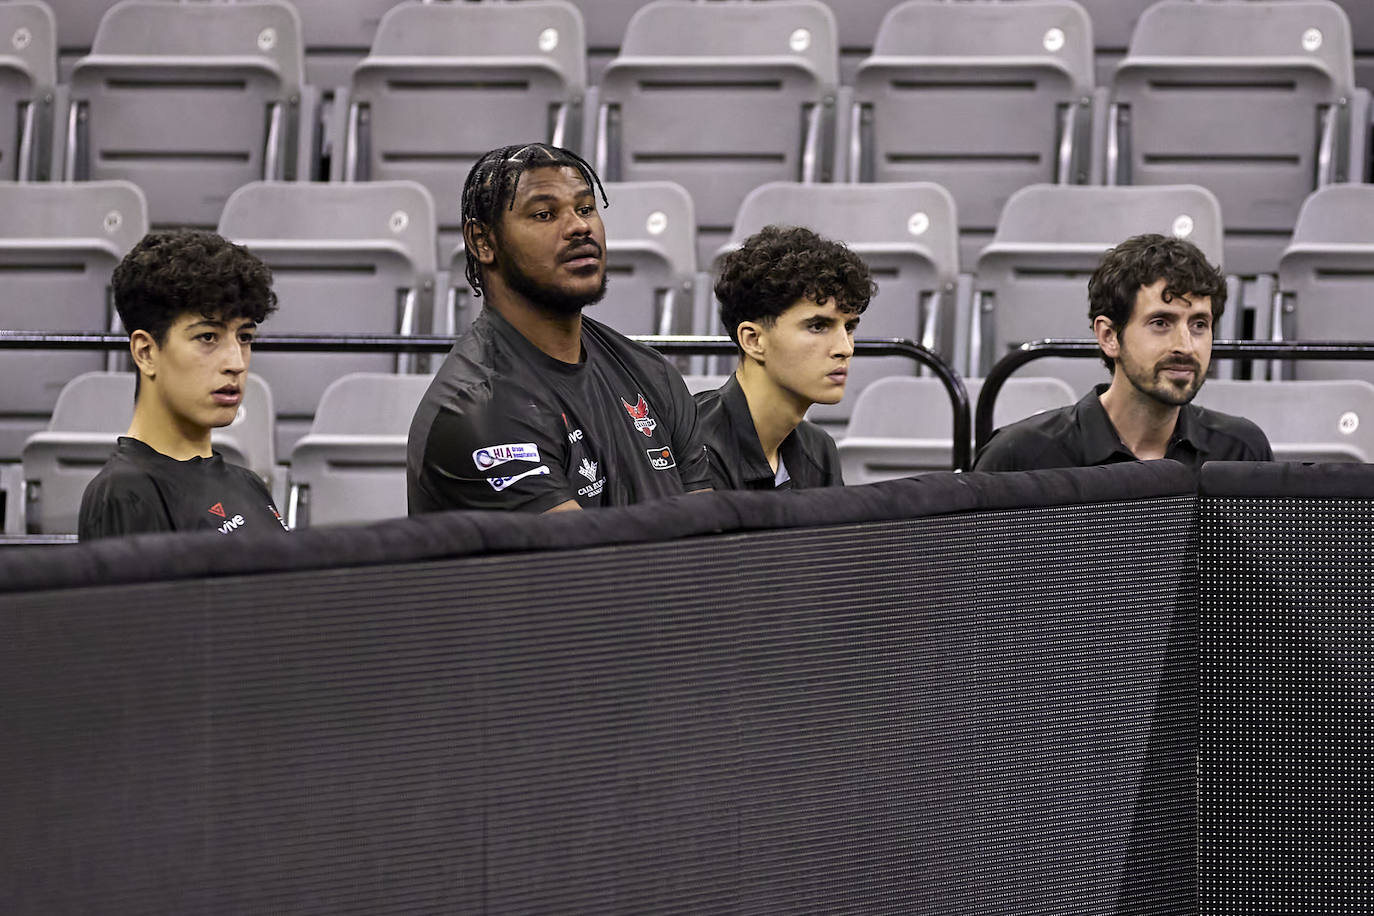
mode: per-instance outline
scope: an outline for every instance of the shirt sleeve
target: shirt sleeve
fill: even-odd
[[[566,476],[568,446],[564,421],[559,416],[519,395],[483,397],[459,392],[452,404],[439,410],[428,432],[417,483],[443,509],[471,509],[545,511],[576,497],[576,489]]]
[[[1011,471],[1024,469],[1012,436],[1004,435],[999,429],[979,451],[975,459],[972,470],[977,471]]]
[[[698,421],[697,405],[680,374],[665,359],[663,366],[669,394],[673,408],[671,442],[684,490],[689,492],[697,490],[710,489],[716,486],[706,448],[704,433]]]
[[[160,496],[151,484],[141,478],[130,476],[117,481],[111,477],[99,476],[84,491],[78,518],[78,540],[83,541],[141,533],[173,531],[174,527]]]
[[[1267,436],[1258,425],[1251,423],[1252,433],[1245,445],[1246,456],[1242,460],[1257,461],[1274,461],[1272,448]]]

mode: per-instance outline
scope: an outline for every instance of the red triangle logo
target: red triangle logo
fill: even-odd
[[[226,514],[221,502],[218,502],[209,508],[209,512],[222,518],[226,518]]]

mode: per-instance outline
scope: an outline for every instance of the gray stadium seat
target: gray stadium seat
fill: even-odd
[[[704,391],[713,391],[724,385],[729,377],[729,374],[684,374],[683,379],[689,391],[694,395]]]
[[[406,450],[411,417],[434,376],[355,373],[333,380],[322,396],[310,432],[295,445],[290,458],[287,521],[292,528],[329,524],[360,523],[407,515]]]
[[[1087,281],[1105,251],[1132,235],[1151,232],[1183,237],[1197,245],[1214,265],[1222,263],[1223,231],[1220,206],[1212,193],[1197,186],[1151,187],[1088,187],[1040,185],[1021,189],[1009,199],[993,241],[980,255],[975,272],[973,351],[970,356],[970,374],[985,374],[1010,347],[1041,338],[1091,338],[1087,312]],[[1107,377],[1101,364],[1094,360],[1041,359],[1034,363],[1034,374],[1063,378],[1080,394]],[[1215,336],[1229,338],[1238,309],[1230,302]]]
[[[290,0],[300,14],[305,60],[306,82],[323,89],[347,85],[354,67],[367,55],[383,15],[401,0]]]
[[[1366,128],[1351,130],[1351,110],[1367,110],[1368,92],[1355,93],[1349,20],[1331,0],[1215,0],[1211,2],[1164,0],[1141,15],[1127,55],[1116,72],[1111,91],[1105,170],[1108,184],[1201,184],[1218,195],[1226,221],[1226,263],[1230,272],[1244,276],[1273,273],[1305,196],[1321,184],[1362,179]]]
[[[71,102],[66,119],[64,173],[67,180],[122,178],[137,182],[147,195],[153,225],[213,226],[231,191],[252,180],[295,178],[299,153],[299,123],[309,123],[309,96],[303,84],[301,44],[297,14],[284,0],[246,0],[234,3],[168,3],[155,0],[123,0],[103,17],[91,53],[76,62],[71,79]]]
[[[299,183],[253,183],[237,190],[226,205],[218,229],[223,236],[246,245],[272,268],[280,308],[263,327],[265,335],[293,333],[335,334],[346,333],[427,333],[431,327],[435,269],[434,208],[429,193],[419,183],[398,181],[343,185]],[[350,372],[404,370],[414,360],[381,354],[257,353],[252,366],[277,392],[279,454],[287,454],[295,440],[309,428],[309,420],[329,381]]]
[[[575,149],[581,140],[581,107],[585,90],[585,57],[582,18],[567,0],[533,0],[517,3],[423,3],[411,1],[395,7],[383,17],[369,55],[354,69],[343,168],[343,180],[410,179],[426,185],[437,204],[440,235],[449,251],[461,235],[461,188],[471,166],[486,150],[506,144],[541,141]]]
[[[1199,405],[1248,418],[1264,430],[1274,450],[1276,461],[1368,462],[1374,459],[1374,385],[1362,380],[1290,381],[1236,381],[1208,380],[1194,399]]]
[[[76,59],[90,52],[101,17],[119,0],[46,0],[47,4],[53,11],[57,25],[57,44],[62,83],[69,80],[71,66]]]
[[[617,181],[669,180],[686,186],[696,206],[699,262],[705,263],[724,240],[744,196],[754,187],[773,180],[826,180],[828,123],[837,89],[837,55],[833,14],[818,0],[789,0],[689,3],[661,0],[641,8],[630,21],[620,55],[609,64],[602,78],[595,130],[595,165],[603,179]]]
[[[629,20],[638,9],[646,5],[651,0],[570,0],[584,19],[587,58],[587,79],[589,86],[598,83],[606,65],[619,51]],[[679,2],[692,2],[692,0],[679,0]]]
[[[57,86],[56,61],[56,27],[52,12],[46,4],[37,0],[18,0],[0,4],[0,69],[0,109],[7,113],[0,127],[0,177],[6,180],[47,180],[50,176],[54,99]]]
[[[947,190],[934,183],[908,182],[885,185],[825,184],[807,185],[777,181],[752,190],[741,206],[727,250],[739,246],[750,235],[769,224],[803,225],[822,235],[845,243],[864,258],[880,289],[862,318],[858,336],[904,338],[917,341],[952,361],[957,266],[955,205]],[[832,430],[846,422],[855,399],[868,383],[884,375],[912,375],[919,367],[911,360],[897,357],[859,357],[853,361],[844,399],[837,405],[814,405],[808,417]]]
[[[1342,185],[1325,187],[1309,196],[1302,206],[1292,240],[1279,262],[1279,281],[1282,337],[1290,339],[1323,340],[1374,340],[1374,185]],[[1306,379],[1338,379],[1359,378],[1374,382],[1374,362],[1297,360],[1290,365],[1295,377]]]
[[[109,289],[111,271],[147,230],[146,203],[138,188],[127,182],[111,181],[77,185],[0,183],[0,267],[5,279],[2,326],[16,330],[101,332],[118,329]],[[99,351],[9,351],[0,356],[0,462],[17,460],[27,436],[45,428],[63,385],[81,373],[105,368],[107,356]]]
[[[949,189],[959,207],[962,261],[969,265],[991,237],[1005,199],[1018,188],[1033,183],[1087,183],[1091,161],[1092,32],[1086,12],[1072,0],[1025,0],[1013,3],[910,1],[894,7],[884,19],[871,57],[859,64],[849,119],[847,165],[849,181],[934,181]]]
[[[1132,34],[1142,12],[1159,0],[1077,0],[1088,13],[1092,24],[1094,47],[1096,81],[1099,86],[1108,86],[1116,66],[1125,55]]]
[[[62,390],[48,428],[29,437],[23,448],[23,475],[26,491],[25,523],[29,533],[76,533],[82,492],[113,452],[117,438],[125,433],[133,416],[135,376],[132,372],[88,372],[73,378]],[[212,431],[212,446],[228,462],[250,468],[272,486],[275,458],[271,432],[272,398],[269,386],[254,374],[248,375],[243,401],[232,425]]]
[[[952,468],[952,410],[947,392],[940,380],[933,378],[890,377],[878,380],[864,390],[856,400],[847,435],[837,443],[846,485],[862,484]],[[1017,376],[1008,380],[999,393],[994,410],[994,426],[999,427],[1046,410],[1073,403],[1078,398],[1062,379]],[[976,403],[984,380],[965,379],[971,410]]]

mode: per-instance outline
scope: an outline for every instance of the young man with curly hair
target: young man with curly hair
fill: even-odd
[[[696,396],[716,488],[736,489],[796,489],[843,485],[836,445],[829,435],[803,417],[814,403],[835,404],[843,397],[856,327],[876,288],[862,259],[842,244],[822,238],[804,227],[767,226],[725,257],[715,289],[722,323],[739,350],[738,366],[722,388]]]
[[[412,419],[406,463],[410,514],[461,508],[541,512],[631,504],[711,487],[704,452],[698,433],[695,407],[680,375],[658,354],[582,314],[603,296],[606,281],[605,232],[596,202],[600,182],[584,160],[564,149],[538,143],[500,148],[481,156],[468,175],[461,200],[468,281],[486,305],[445,360]]]
[[[114,304],[130,337],[129,345],[137,376],[133,419],[125,436],[118,438],[116,451],[84,491],[77,530],[81,540],[146,532],[211,530],[238,537],[282,532],[285,527],[264,483],[248,469],[228,464],[211,449],[211,430],[232,423],[241,402],[256,328],[277,307],[269,269],[253,254],[209,231],[177,230],[147,234],[116,267],[113,276]]]
[[[1048,411],[998,430],[982,449],[975,463],[975,470],[1017,470],[1098,465],[1122,461],[1170,458],[1198,469],[1207,460],[1273,460],[1266,435],[1252,422],[1190,404],[1203,383],[1210,361],[1214,326],[1224,309],[1227,292],[1225,278],[1191,242],[1155,234],[1130,237],[1106,253],[1088,283],[1089,319],[1112,380],[1096,387],[1075,405]]]

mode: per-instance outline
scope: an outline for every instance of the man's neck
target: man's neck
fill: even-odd
[[[773,469],[777,471],[779,446],[795,429],[810,406],[795,395],[778,387],[767,375],[762,367],[746,358],[740,364],[734,375],[745,396],[757,435],[765,457]]]
[[[1177,423],[1180,407],[1165,404],[1139,391],[1118,371],[1108,389],[1100,395],[1099,400],[1122,442],[1139,460],[1164,458]]]
[[[492,308],[534,346],[549,356],[565,363],[575,364],[581,361],[582,351],[581,337],[582,315],[580,311],[572,314],[559,314],[543,309],[521,297],[509,294],[502,294],[490,295],[487,305]]]
[[[149,391],[140,392],[131,424],[126,433],[128,437],[136,439],[158,452],[176,460],[188,460],[195,457],[210,458],[212,454],[210,429],[189,424],[172,414]],[[144,378],[145,387],[149,382]]]

